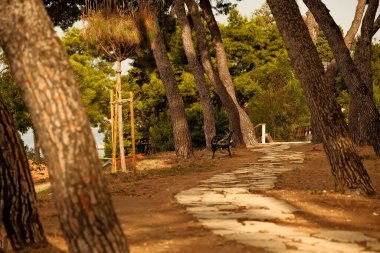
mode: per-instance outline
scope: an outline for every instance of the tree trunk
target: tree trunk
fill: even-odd
[[[41,155],[40,148],[41,150],[40,144],[40,140],[39,142],[38,134],[34,130],[33,128],[34,150],[34,158],[37,162],[41,157]]]
[[[355,63],[361,77],[369,92],[369,95],[373,100],[372,68],[371,62],[372,48],[372,38],[374,34],[373,30],[373,26],[376,13],[379,4],[378,0],[375,1],[371,0],[368,7],[364,18],[361,29],[361,35],[356,46],[355,51]],[[371,143],[371,141],[366,134],[365,130],[366,126],[365,118],[363,118],[363,109],[361,105],[361,99],[357,96],[353,95],[350,100],[349,121],[349,126],[352,138],[356,144],[361,145]]]
[[[368,141],[373,147],[377,155],[380,156],[380,115],[371,96],[371,94],[360,75],[360,74],[351,57],[348,49],[344,41],[339,28],[334,21],[325,5],[318,0],[304,0],[304,2],[313,14],[326,36],[330,46],[332,49],[340,71],[351,95],[352,101],[356,100],[356,104],[360,103],[361,112],[366,112],[360,114],[360,120],[364,122],[363,129],[363,134],[367,137]]]
[[[213,14],[211,5],[209,0],[201,0],[200,5],[203,10],[204,17],[205,19],[212,38],[212,42],[216,53],[217,67],[220,79],[227,90],[229,94],[237,108],[239,112],[240,122],[240,126],[244,142],[247,145],[253,145],[258,144],[256,140],[253,126],[249,117],[242,107],[241,108],[237,100],[235,91],[233,81],[228,68],[228,62],[221,35],[218,25]]]
[[[6,230],[9,239],[14,250],[27,250],[33,248],[39,248],[46,247],[48,244],[38,216],[36,196],[33,182],[31,176],[28,161],[21,138],[13,122],[11,114],[8,111],[1,97],[0,98],[0,178],[1,204],[0,208],[2,215],[2,221]]]
[[[310,11],[308,11],[307,10],[305,23],[306,23],[310,36],[314,45],[316,45],[318,36],[319,27],[314,17]],[[322,141],[321,133],[319,129],[318,128],[317,120],[316,119],[312,117],[311,119],[312,139],[312,143],[316,144],[317,143],[321,143]]]
[[[156,11],[149,1],[147,5],[141,1],[139,1],[140,5],[139,6],[146,11],[144,21],[145,28],[148,31],[150,43],[158,70],[164,86],[171,116],[171,122],[173,130],[174,140],[176,155],[180,157],[187,158],[193,155],[191,139],[185,112],[185,108],[181,93],[177,85],[174,73],[171,67],[171,64],[167,54],[163,34],[160,29]]]
[[[366,0],[359,0],[356,8],[355,15],[350,28],[347,32],[344,41],[349,50],[351,48],[356,35],[361,23],[362,18],[365,10]],[[310,35],[315,46],[316,45],[317,35],[317,30],[319,30],[319,26],[316,21],[312,13],[309,10],[307,13],[306,23],[308,27]],[[327,81],[332,87],[335,87],[335,79],[338,73],[338,67],[334,58],[329,64],[326,71]],[[313,133],[313,137],[312,142],[317,143],[321,142],[321,138],[320,133],[316,127],[317,125],[314,119],[312,117],[311,124]]]
[[[206,38],[206,34],[202,23],[200,15],[198,11],[198,7],[194,0],[185,0],[185,1],[190,13],[196,33],[199,50],[201,54],[201,60],[203,68],[207,75],[211,83],[214,87],[227,113],[229,121],[230,128],[234,133],[233,137],[234,143],[238,146],[244,146],[245,142],[243,137],[243,133],[240,122],[241,120],[239,113],[239,105],[235,104],[233,100],[229,94],[226,88],[223,84],[219,76],[214,69],[213,64],[212,66],[211,58]]]
[[[106,192],[104,180],[101,174],[101,167],[89,122],[67,55],[54,30],[51,22],[41,1],[27,1],[16,0],[12,1],[0,1],[0,43],[10,64],[15,80],[21,91],[28,110],[31,114],[34,128],[40,137],[42,149],[48,165],[51,184],[62,230],[67,241],[70,252],[129,252],[126,239],[116,217],[110,197]]]
[[[119,147],[120,158],[121,170],[123,172],[127,172],[126,167],[125,155],[124,144],[124,136],[122,111],[122,103],[121,76],[121,60],[116,60],[117,68],[116,72],[117,72],[116,88],[117,104],[116,102],[117,108],[116,112],[117,110],[118,118],[117,116],[118,124]]]
[[[175,4],[175,8],[177,16],[178,21],[181,27],[182,33],[182,38],[184,50],[195,79],[196,80],[197,88],[199,94],[204,116],[204,129],[206,145],[206,148],[210,150],[211,148],[211,139],[216,135],[214,112],[210,94],[205,77],[202,66],[198,60],[192,39],[191,30],[186,13],[183,0],[178,0]]]
[[[325,151],[328,156],[335,182],[336,189],[341,192],[354,191],[369,195],[374,193],[369,177],[361,162],[354,145],[349,136],[343,115],[339,108],[332,88],[327,82],[323,66],[319,58],[318,53],[310,37],[306,26],[299,11],[297,3],[293,0],[267,0],[269,4],[286,47],[296,73],[301,82],[311,114],[317,121],[318,127],[321,131],[323,144]]]

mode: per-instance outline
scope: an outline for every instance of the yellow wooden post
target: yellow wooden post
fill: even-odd
[[[116,172],[116,135],[115,131],[117,128],[115,119],[115,115],[114,100],[113,90],[110,90],[110,96],[111,114],[111,132],[112,156],[112,163],[111,172],[114,173]]]
[[[131,130],[132,148],[132,169],[134,174],[136,174],[136,162],[135,145],[135,137],[134,120],[134,109],[133,102],[134,104],[133,97],[133,92],[130,92],[130,116]]]

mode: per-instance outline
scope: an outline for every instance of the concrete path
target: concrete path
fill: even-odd
[[[265,154],[257,163],[231,172],[218,174],[206,180],[200,181],[199,186],[178,193],[175,197],[179,203],[185,206],[187,211],[194,216],[207,228],[229,240],[234,240],[240,243],[264,249],[268,252],[278,252],[285,253],[298,252],[333,253],[380,252],[380,243],[378,239],[367,236],[360,232],[331,230],[308,232],[304,229],[277,225],[273,221],[294,219],[295,208],[280,200],[260,194],[263,191],[273,188],[278,175],[293,168],[287,164],[298,163],[303,163],[304,157],[303,153],[288,151],[290,144],[268,144],[256,150]],[[287,165],[284,165],[285,160]]]

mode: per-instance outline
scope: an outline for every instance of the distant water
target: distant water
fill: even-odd
[[[32,129],[28,129],[30,130],[24,134],[21,135],[22,140],[24,141],[24,145],[28,146],[28,148],[34,148],[34,140],[33,131]],[[99,133],[98,130],[100,129],[96,128],[92,128],[92,130],[95,140],[97,146],[104,145],[103,138],[104,140],[104,133]],[[102,149],[100,150],[98,150],[99,156],[100,157],[104,157],[104,150]]]

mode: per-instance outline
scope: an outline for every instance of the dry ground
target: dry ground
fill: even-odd
[[[173,197],[177,192],[195,186],[198,181],[209,177],[214,174],[236,169],[254,163],[261,154],[243,149],[233,149],[233,157],[229,158],[227,152],[217,152],[217,159],[211,160],[211,152],[205,151],[198,151],[192,159],[184,161],[176,158],[173,153],[166,153],[148,157],[138,163],[139,168],[145,168],[133,179],[132,175],[120,174],[113,175],[106,173],[108,188],[112,194],[113,200],[121,224],[129,240],[131,252],[136,253],[153,252],[210,253],[214,252],[227,253],[264,252],[261,250],[248,247],[231,241],[227,241],[205,229],[192,217],[186,213],[183,207],[176,203]],[[295,222],[285,224],[292,226],[303,226],[312,230],[316,228],[352,230],[362,231],[380,239],[380,197],[368,198],[359,196],[343,195],[334,192],[334,186],[333,179],[330,173],[328,163],[320,145],[305,144],[300,146],[293,147],[292,150],[305,152],[305,164],[292,164],[294,170],[283,174],[279,179],[274,190],[266,193],[284,200],[299,208]],[[40,215],[47,235],[51,243],[63,250],[67,250],[59,228],[57,214],[50,191],[38,193]],[[380,194],[380,159],[376,157],[370,148],[361,148],[361,155],[366,168],[371,176],[375,188]],[[47,175],[38,170],[35,174],[35,181],[41,181]]]

